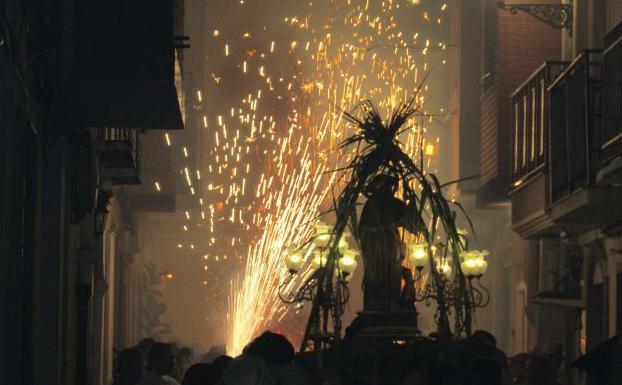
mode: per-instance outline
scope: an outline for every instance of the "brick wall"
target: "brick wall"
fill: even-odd
[[[509,179],[511,160],[511,146],[512,104],[509,95],[546,60],[559,60],[561,55],[561,31],[554,28],[522,12],[515,15],[503,10],[498,10],[492,15],[496,15],[496,23],[491,23],[492,27],[486,33],[495,33],[495,43],[491,48],[495,51],[483,54],[494,54],[494,67],[491,81],[482,92],[481,101],[481,179],[483,184],[492,183],[499,179]],[[507,186],[498,186],[507,190]]]

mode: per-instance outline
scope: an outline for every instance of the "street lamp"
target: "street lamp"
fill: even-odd
[[[428,261],[428,247],[426,243],[413,243],[409,245],[410,252],[409,255],[409,262],[419,271],[423,269],[427,265]]]
[[[467,250],[469,251],[464,251],[460,254],[461,262],[461,268],[465,277],[470,278],[476,277],[480,277],[487,272],[488,262],[484,258],[490,254],[487,250],[478,251],[480,250]]]
[[[338,265],[339,269],[343,272],[346,277],[352,274],[355,270],[358,264],[356,258],[359,253],[357,250],[351,249],[346,249],[343,255],[338,261]]]
[[[326,248],[328,245],[332,235],[332,229],[333,231],[332,225],[329,225],[321,221],[320,221],[315,225],[316,231],[315,235],[313,239],[313,243],[316,247],[321,248]]]
[[[340,338],[341,323],[340,319],[349,298],[349,290],[347,284],[351,279],[358,263],[356,258],[360,251],[351,248],[346,239],[348,234],[343,232],[339,238],[332,225],[321,222],[315,223],[315,232],[311,239],[311,251],[310,274],[303,274],[302,270],[305,262],[305,251],[298,248],[288,248],[285,260],[285,264],[290,274],[284,282],[279,286],[279,296],[283,302],[294,305],[298,308],[302,308],[304,301],[318,302],[323,307],[329,309],[333,315],[333,323],[334,333],[328,334],[321,331],[321,326],[317,318],[309,325],[306,334],[319,344],[328,342],[332,343]],[[297,289],[292,290],[291,284],[296,273],[305,279]],[[283,294],[285,289],[290,290],[289,294]]]

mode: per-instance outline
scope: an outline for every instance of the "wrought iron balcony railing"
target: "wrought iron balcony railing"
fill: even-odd
[[[550,202],[555,202],[568,195],[580,188],[591,185],[598,167],[598,159],[599,155],[598,146],[602,106],[602,50],[588,50],[579,55],[569,66],[548,88],[549,98],[549,147],[548,168],[550,180]]]
[[[619,27],[620,32],[616,39],[611,39],[612,41],[604,51],[603,66],[603,123],[601,131],[601,163],[603,166],[609,163],[614,158],[622,155],[622,28]]]
[[[141,145],[142,131],[128,128],[99,128],[95,130],[94,141],[101,169],[103,179],[112,184],[140,184],[141,159]]]
[[[546,163],[547,153],[548,119],[548,105],[547,88],[562,71],[567,67],[568,62],[545,62],[524,82],[512,93],[513,113],[513,125],[512,130],[513,152],[512,165],[514,185],[518,185],[533,172],[542,168]]]

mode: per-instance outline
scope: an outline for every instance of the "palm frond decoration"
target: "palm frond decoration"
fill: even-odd
[[[354,155],[346,166],[337,170],[346,185],[334,199],[332,213],[336,216],[328,249],[326,268],[319,272],[316,298],[313,303],[305,337],[303,349],[310,340],[310,335],[319,331],[328,334],[328,321],[340,317],[339,310],[331,309],[329,304],[335,289],[333,273],[336,263],[338,244],[346,228],[350,227],[354,236],[358,234],[359,220],[357,216],[357,208],[360,198],[365,195],[366,188],[375,176],[385,174],[399,181],[401,197],[408,207],[408,219],[419,236],[432,246],[439,235],[446,240],[446,248],[451,256],[455,282],[451,283],[460,289],[460,297],[449,301],[444,296],[443,286],[448,283],[441,275],[429,247],[428,254],[431,278],[430,284],[436,285],[437,321],[440,333],[447,336],[469,334],[473,309],[467,288],[467,282],[460,268],[459,256],[465,245],[456,227],[456,218],[458,211],[470,222],[461,206],[443,195],[443,186],[434,174],[428,173],[401,148],[400,134],[411,128],[411,124],[418,118],[426,118],[417,105],[417,89],[410,98],[398,104],[385,120],[376,106],[369,100],[363,101],[351,112],[341,111],[348,125],[355,127],[355,132],[339,144],[339,149],[353,149]],[[452,334],[449,313],[453,316],[455,324]]]

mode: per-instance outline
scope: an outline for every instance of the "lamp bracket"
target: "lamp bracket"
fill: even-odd
[[[497,4],[498,8],[508,11],[512,14],[516,14],[520,11],[524,12],[549,25],[555,28],[560,29],[567,28],[572,37],[573,25],[573,0],[571,0],[566,4],[553,4],[531,3],[507,3],[504,1],[499,1]]]

